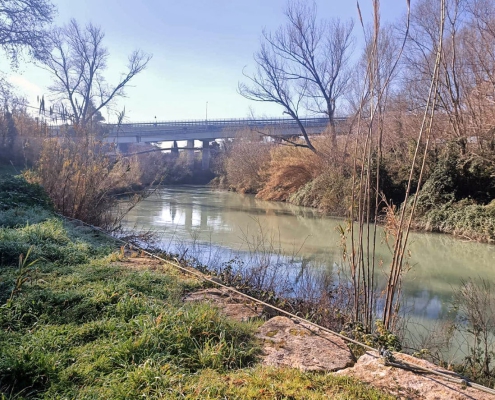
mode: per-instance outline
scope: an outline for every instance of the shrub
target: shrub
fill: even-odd
[[[271,159],[266,169],[263,173],[266,177],[263,187],[259,192],[257,197],[267,200],[287,201],[290,196],[320,173],[318,166],[320,161],[317,155],[305,148],[295,147],[276,147],[271,152]]]
[[[341,168],[336,167],[326,169],[317,177],[303,186],[296,192],[289,197],[289,201],[297,205],[312,207],[317,208],[322,211],[338,215],[345,215],[350,206],[351,179],[344,174]]]
[[[488,387],[493,387],[495,380],[495,371],[492,360],[495,353],[495,343],[494,339],[495,327],[495,294],[492,285],[488,281],[481,279],[464,281],[454,297],[452,306],[457,313],[457,319],[456,330],[461,332],[467,348],[467,354],[462,363],[455,365],[454,369],[458,372]]]
[[[117,199],[113,192],[130,190],[138,184],[139,174],[138,166],[127,159],[111,153],[112,147],[98,140],[94,136],[87,133],[81,132],[74,136],[45,140],[38,165],[34,174],[29,175],[30,180],[41,184],[44,188],[53,202],[56,210],[66,216],[84,221],[88,223],[109,228],[114,226],[122,216],[120,212],[116,215],[114,211]]]
[[[263,187],[264,172],[270,159],[270,152],[272,145],[260,142],[259,135],[254,135],[249,132],[241,132],[236,138],[227,148],[224,160],[224,169],[227,183],[230,188],[242,193],[256,193]]]

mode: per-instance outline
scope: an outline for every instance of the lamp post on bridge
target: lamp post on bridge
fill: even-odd
[[[208,122],[208,101],[206,101],[206,109],[205,120],[207,124]]]

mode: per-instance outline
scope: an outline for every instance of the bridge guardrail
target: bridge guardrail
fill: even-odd
[[[146,127],[158,127],[162,129],[166,127],[174,128],[179,127],[189,127],[187,126],[201,127],[218,126],[247,126],[297,126],[297,122],[290,118],[274,118],[270,119],[258,119],[254,120],[250,119],[232,119],[210,120],[171,121],[153,122],[125,123],[120,125],[120,129],[124,129],[127,127],[137,128]],[[319,126],[328,124],[328,118],[302,118],[301,121],[304,126]],[[104,125],[110,128],[115,128],[119,125],[115,124],[106,124]],[[336,121],[343,121],[347,119],[344,117],[335,118]]]

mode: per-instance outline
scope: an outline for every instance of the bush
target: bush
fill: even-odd
[[[117,197],[112,193],[127,191],[131,191],[132,187],[139,184],[139,166],[125,158],[111,153],[112,147],[98,140],[92,135],[82,131],[75,136],[68,136],[61,138],[45,140],[39,162],[34,174],[28,175],[29,179],[42,185],[53,202],[56,210],[65,216],[82,220],[88,223],[108,228],[114,226],[122,216],[114,213]]]
[[[0,164],[9,165],[11,164],[19,166],[33,166],[38,159],[43,140],[47,133],[47,124],[41,123],[30,116],[21,107],[10,112],[6,110],[2,110],[0,114]]]
[[[290,195],[309,182],[321,172],[320,167],[320,157],[306,148],[294,147],[282,147],[275,147],[271,152],[271,159],[266,169],[263,173],[266,177],[263,187],[259,192],[257,197],[266,200],[288,201]]]
[[[473,240],[486,241],[491,243],[495,242],[495,201],[485,206],[475,204],[467,199],[456,203],[452,202],[437,207],[430,210],[416,222],[416,227],[430,231],[434,231],[452,234]]]
[[[350,178],[345,176],[341,168],[336,167],[327,169],[313,180],[307,183],[296,192],[289,197],[290,202],[300,206],[314,207],[325,212],[337,215],[345,215],[350,206],[351,182]]]
[[[448,144],[443,155],[435,167],[430,176],[421,189],[418,199],[417,211],[419,215],[425,214],[428,210],[433,209],[446,204],[459,201],[463,199],[470,199],[474,203],[482,205],[487,204],[495,197],[495,183],[493,177],[495,174],[495,165],[482,158],[475,155],[462,155],[457,145],[453,144]]]
[[[422,188],[418,196],[415,226],[422,229],[447,233],[472,239],[491,242],[495,242],[495,183],[493,179],[495,168],[488,160],[474,155],[463,155],[455,144],[449,144],[445,153]]]
[[[272,145],[260,142],[259,135],[254,135],[249,132],[241,132],[232,144],[228,145],[224,161],[224,168],[227,184],[233,190],[243,193],[256,193],[263,187],[264,172],[270,159],[270,152]]]
[[[462,333],[461,337],[465,340],[464,344],[467,349],[467,354],[462,362],[454,366],[455,371],[487,387],[492,387],[495,383],[495,371],[493,363],[493,357],[495,354],[495,343],[494,339],[495,329],[495,293],[493,287],[488,281],[482,279],[472,280],[464,281],[454,297],[452,307],[457,312],[456,323],[456,330]]]

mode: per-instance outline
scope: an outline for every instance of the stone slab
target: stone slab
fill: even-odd
[[[263,364],[273,366],[284,366],[296,368],[305,371],[336,371],[353,365],[354,361],[351,353],[343,340],[338,337],[303,323],[297,323],[286,317],[278,316],[271,319],[259,328],[257,337],[263,340]]]
[[[385,365],[382,359],[374,352],[368,352],[361,356],[353,367],[336,372],[340,375],[350,376],[362,381],[402,399],[419,399],[426,400],[447,399],[458,400],[465,399],[482,400],[495,399],[495,396],[476,389],[452,382],[448,380],[433,374],[416,373],[412,371],[400,368]],[[438,371],[452,376],[458,378],[458,376],[452,372],[441,368],[425,360],[418,359],[405,354],[393,355],[397,361],[404,363],[416,364],[422,367]]]

